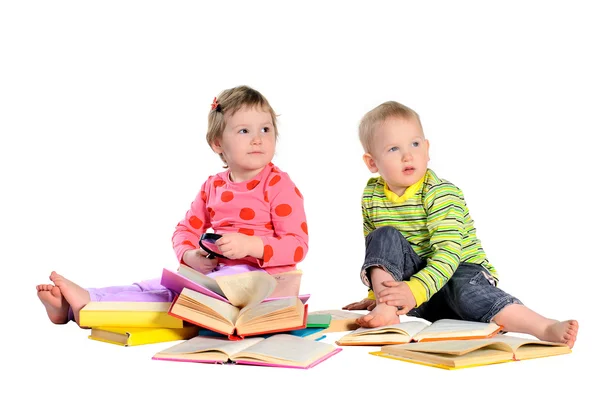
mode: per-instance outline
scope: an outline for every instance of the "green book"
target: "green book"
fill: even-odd
[[[330,324],[332,319],[332,315],[330,314],[309,314],[308,316],[306,328],[328,328]]]

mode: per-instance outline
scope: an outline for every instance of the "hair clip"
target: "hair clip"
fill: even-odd
[[[218,103],[217,98],[218,97],[214,97],[213,104],[212,102],[211,108],[212,110],[216,110],[217,112],[221,112],[221,105]]]

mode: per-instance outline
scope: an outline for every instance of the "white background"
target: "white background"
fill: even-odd
[[[589,377],[597,332],[598,201],[597,196],[600,71],[597,46],[600,30],[590,2],[499,2],[495,5],[459,1],[435,4],[324,2],[225,3],[122,1],[3,2],[0,8],[0,173],[2,189],[0,211],[3,314],[0,330],[5,367],[2,387],[45,395],[85,395],[164,394],[310,395],[318,382],[339,394],[398,395],[408,393],[446,394],[566,393],[592,384]],[[463,189],[485,251],[502,276],[500,286],[549,318],[579,320],[581,331],[572,355],[451,372],[368,356],[372,348],[349,348],[309,371],[154,362],[149,358],[166,344],[124,348],[87,340],[88,330],[50,324],[35,292],[35,284],[45,283],[53,269],[85,287],[117,285],[159,276],[162,268],[177,266],[171,246],[171,234],[207,176],[221,171],[221,162],[205,142],[207,112],[213,99],[222,89],[248,84],[265,94],[279,116],[281,138],[274,162],[291,176],[304,195],[310,233],[310,251],[300,267],[304,272],[302,292],[311,293],[310,310],[339,308],[366,295],[358,275],[364,252],[360,208],[361,192],[370,174],[362,162],[356,127],[363,114],[385,100],[397,100],[417,110],[431,144],[431,168]]]

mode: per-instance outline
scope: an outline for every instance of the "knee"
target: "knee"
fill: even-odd
[[[387,243],[392,244],[399,243],[403,238],[401,234],[398,230],[391,226],[385,226],[376,229],[369,233],[366,240],[367,244],[374,240],[379,241],[384,241]]]

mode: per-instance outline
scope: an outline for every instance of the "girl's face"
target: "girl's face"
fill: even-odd
[[[264,167],[272,161],[275,149],[275,138],[273,121],[270,113],[256,107],[243,107],[234,114],[225,116],[226,125],[221,138],[211,145],[213,149],[217,154],[222,154],[230,170],[230,178],[235,182],[240,182],[248,180],[260,173]]]

